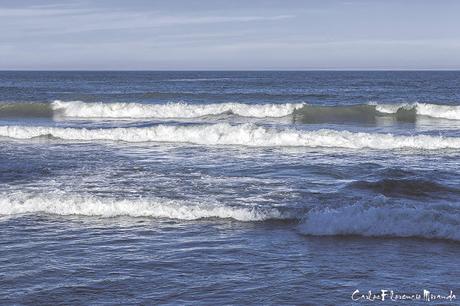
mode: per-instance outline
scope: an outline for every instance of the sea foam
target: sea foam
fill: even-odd
[[[318,115],[324,115],[325,108],[328,108],[330,115],[335,113],[336,116],[353,114],[353,112],[361,111],[358,115],[363,117],[363,112],[368,111],[366,115],[389,114],[395,114],[399,111],[404,110],[408,111],[414,110],[416,115],[455,120],[460,120],[460,106],[456,105],[443,105],[424,103],[413,103],[383,104],[372,102],[367,105],[374,108],[366,111],[366,104],[333,106],[328,107],[324,106],[311,105],[303,103],[265,104],[250,104],[231,102],[223,103],[201,104],[193,104],[181,102],[162,104],[120,103],[112,103],[72,101],[65,102],[57,100],[50,104],[52,109],[59,116],[78,118],[179,118],[194,118],[209,115],[216,115],[224,113],[232,113],[239,116],[260,118],[269,117],[284,117],[294,113],[296,111],[313,116]],[[373,110],[378,112],[374,114]]]
[[[427,135],[403,136],[388,134],[341,131],[325,129],[312,131],[306,131],[290,129],[277,129],[251,124],[243,124],[233,125],[225,123],[217,124],[195,125],[166,125],[162,124],[149,127],[105,128],[88,129],[84,128],[69,128],[38,126],[0,126],[0,136],[18,139],[29,139],[42,136],[66,140],[87,141],[103,141],[188,143],[204,145],[231,145],[273,147],[291,146],[298,147],[329,147],[358,149],[362,148],[381,149],[423,149],[427,150],[444,149],[460,149],[460,138],[456,137],[433,136]]]
[[[453,120],[460,120],[460,105],[443,105],[424,103],[420,103],[415,103],[389,104],[370,103],[375,106],[377,111],[383,113],[392,114],[397,113],[398,110],[415,110],[416,114],[420,116],[426,116],[434,118],[448,119]]]
[[[65,117],[84,118],[192,118],[210,115],[216,115],[230,112],[236,115],[248,117],[256,117],[260,118],[267,117],[283,117],[293,113],[294,110],[303,106],[303,104],[294,104],[290,103],[282,104],[254,104],[232,103],[199,104],[179,103],[155,104],[127,103],[103,103],[99,102],[93,103],[87,103],[79,101],[73,101],[65,102],[57,100],[52,103],[52,109],[60,115]]]
[[[229,218],[240,221],[261,221],[269,219],[286,219],[277,209],[271,208],[263,208],[258,206],[248,207],[234,207],[216,203],[204,203],[169,200],[160,198],[142,199],[117,199],[103,198],[87,195],[59,194],[50,193],[45,195],[41,194],[36,195],[22,192],[13,194],[2,194],[0,200],[0,215],[4,215],[8,216],[22,214],[33,214],[42,213],[58,215],[76,215],[106,217],[115,217],[119,216],[165,218],[185,220],[195,220],[205,218]]]

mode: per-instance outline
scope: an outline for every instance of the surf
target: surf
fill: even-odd
[[[280,104],[255,104],[233,103],[193,104],[183,102],[160,104],[120,103],[105,103],[99,102],[93,103],[89,103],[78,101],[65,102],[57,100],[50,104],[54,112],[59,116],[77,118],[118,118],[135,119],[158,118],[196,118],[209,115],[217,115],[227,113],[235,114],[239,116],[260,118],[269,117],[284,117],[293,113],[294,110],[303,106],[303,104],[294,104],[290,103]]]
[[[152,119],[197,118],[211,115],[232,114],[243,117],[262,118],[279,118],[292,116],[294,122],[307,124],[324,123],[375,123],[384,118],[402,122],[416,122],[418,117],[424,117],[451,120],[460,120],[460,106],[423,103],[384,104],[373,102],[365,104],[343,105],[335,105],[329,106],[304,103],[282,103],[250,104],[234,102],[202,104],[194,104],[183,102],[173,102],[158,104],[150,104],[127,102],[114,102],[110,103],[100,102],[66,101],[56,100],[50,103],[0,103],[0,118],[61,118],[84,119]]]
[[[289,219],[289,217],[282,214],[278,209],[255,206],[229,206],[218,203],[211,203],[174,200],[158,198],[120,199],[99,197],[88,195],[83,195],[53,192],[45,194],[37,194],[22,192],[8,194],[2,193],[0,200],[0,215],[11,216],[30,214],[46,214],[68,216],[74,215],[85,216],[93,216],[107,218],[119,217],[123,216],[132,217],[165,218],[183,220],[195,220],[211,218],[230,219],[245,222],[275,219]]]
[[[354,132],[339,130],[324,129],[309,131],[290,129],[280,129],[252,124],[241,124],[233,125],[226,123],[218,123],[216,124],[188,125],[172,125],[160,124],[148,127],[88,128],[74,128],[39,126],[0,126],[0,136],[15,139],[31,139],[45,136],[49,139],[58,138],[63,140],[78,141],[107,141],[187,143],[201,145],[233,145],[255,147],[321,147],[359,149],[365,148],[382,150],[395,149],[419,149],[428,150],[451,149],[460,149],[460,137],[433,136],[429,135],[398,135],[377,133]]]

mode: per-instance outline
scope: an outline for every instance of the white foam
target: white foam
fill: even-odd
[[[436,118],[442,118],[454,120],[460,120],[460,106],[439,105],[433,104],[421,103],[417,103],[417,114],[422,115],[428,116]]]
[[[396,113],[400,109],[405,109],[407,110],[415,108],[417,115],[428,116],[434,118],[440,118],[454,120],[460,120],[460,105],[443,105],[424,103],[420,103],[416,103],[394,104],[384,104],[370,103],[376,106],[376,110],[382,113]]]
[[[373,102],[371,102],[370,105],[375,105],[375,109],[379,112],[387,114],[392,114],[396,113],[399,109],[411,109],[416,105],[414,104],[380,104]]]
[[[299,230],[303,233],[309,235],[327,236],[334,235],[353,235],[383,237],[415,237],[460,240],[460,211],[453,209],[449,209],[449,207],[427,208],[422,207],[418,208],[414,207],[369,207],[365,208],[360,205],[354,205],[336,209],[312,210],[306,216],[304,220],[299,226]]]
[[[272,147],[285,146],[308,147],[332,147],[358,149],[362,148],[381,149],[400,149],[405,148],[433,150],[438,149],[460,149],[460,138],[456,137],[431,136],[427,135],[405,136],[396,136],[391,134],[371,133],[358,133],[323,129],[315,131],[303,131],[287,129],[281,130],[250,124],[231,125],[226,123],[213,124],[180,126],[174,125],[158,125],[150,127],[136,128],[108,128],[100,129],[68,128],[37,126],[0,126],[0,136],[21,139],[29,139],[41,136],[50,136],[66,140],[89,141],[99,140],[110,141],[141,142],[169,142],[190,143],[204,145],[234,145]]]
[[[233,207],[227,206],[217,203],[197,203],[169,200],[158,198],[148,199],[120,200],[90,196],[71,195],[59,193],[55,194],[51,193],[44,195],[36,195],[25,193],[17,193],[13,194],[2,194],[0,200],[0,215],[4,215],[8,216],[22,214],[33,214],[42,213],[60,215],[77,215],[107,217],[127,216],[134,217],[142,217],[165,218],[188,220],[195,220],[205,218],[229,218],[241,221],[260,221],[270,219],[282,219],[284,218],[278,210],[273,208],[249,207]]]
[[[164,104],[119,103],[87,103],[79,101],[73,101],[65,102],[57,100],[52,103],[52,108],[59,116],[78,118],[193,118],[208,115],[217,115],[227,112],[231,112],[239,116],[264,118],[265,117],[283,117],[293,113],[295,109],[303,106],[303,104],[253,104],[231,103],[207,104],[172,103]]]

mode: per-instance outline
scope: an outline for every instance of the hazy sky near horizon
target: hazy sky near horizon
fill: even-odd
[[[0,69],[61,69],[122,69],[170,70],[209,69],[237,70],[270,69],[460,69],[460,1],[450,0],[248,0],[87,0],[65,1],[0,0]]]

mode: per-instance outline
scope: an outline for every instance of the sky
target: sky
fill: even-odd
[[[456,0],[197,0],[78,0],[71,1],[38,0],[0,0],[0,70],[309,70],[330,69],[334,70],[415,69],[460,69],[460,1]]]

